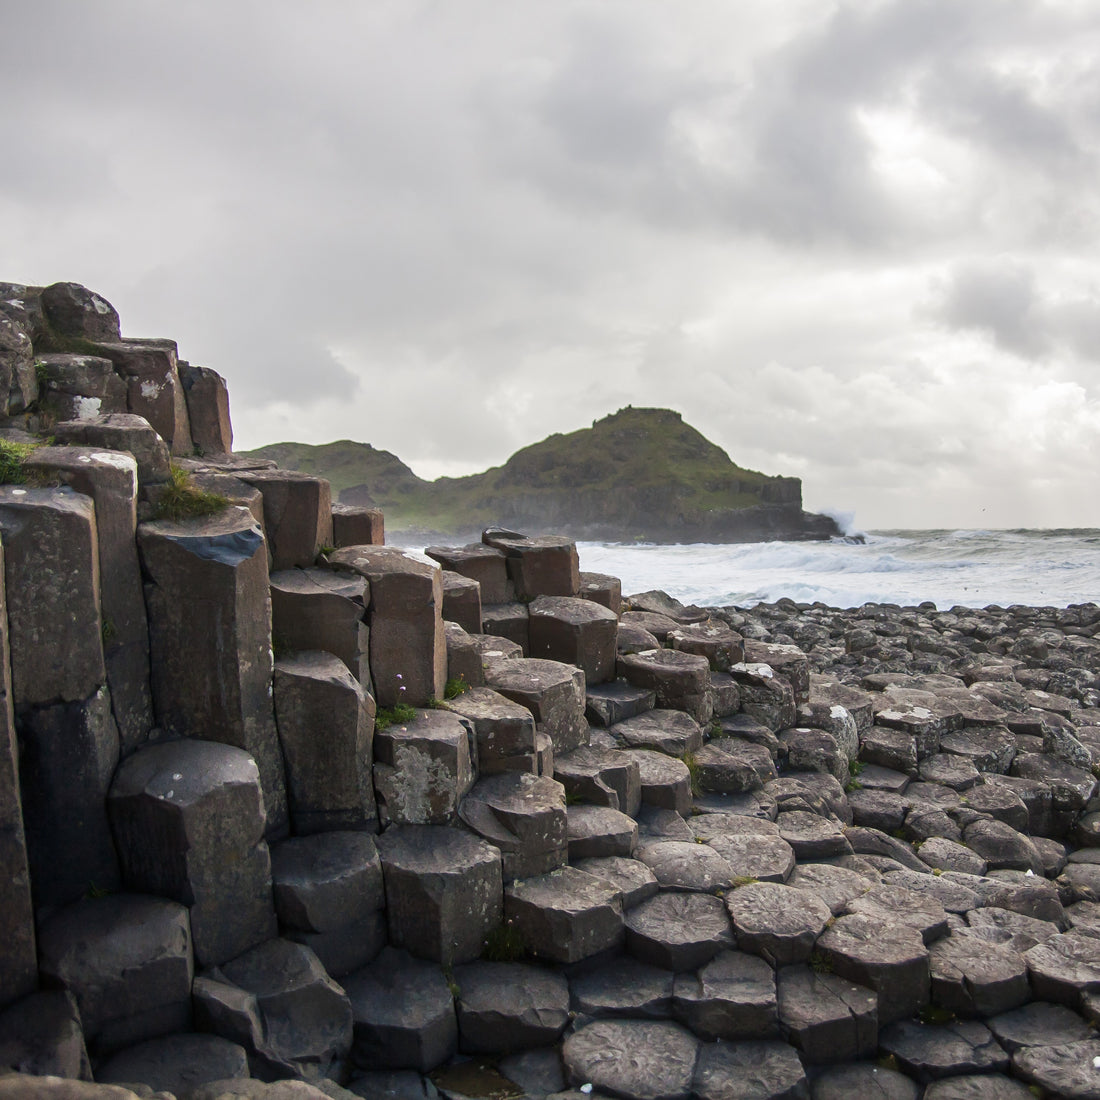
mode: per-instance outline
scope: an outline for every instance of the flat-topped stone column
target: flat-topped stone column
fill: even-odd
[[[106,682],[106,670],[103,656],[98,535],[93,500],[70,489],[26,489],[16,486],[0,486],[0,532],[4,541],[4,561],[11,648],[13,694],[17,707],[85,700]]]
[[[170,475],[170,455],[166,443],[144,417],[128,413],[105,413],[91,418],[59,423],[53,427],[53,435],[59,444],[80,445],[130,453],[137,462],[139,487],[166,482]]]
[[[341,659],[351,673],[368,691],[372,690],[369,663],[369,628],[364,617],[371,598],[367,578],[351,573],[339,573],[318,567],[277,571],[270,575],[272,610],[272,636],[277,652],[319,650],[333,654]]]
[[[186,400],[192,444],[199,454],[225,454],[232,451],[232,429],[230,416],[228,388],[224,378],[213,369],[178,361],[178,373]]]
[[[659,649],[633,654],[625,654],[618,657],[617,672],[635,686],[655,690],[658,707],[684,711],[701,724],[709,723],[713,709],[710,695],[710,666],[706,657],[679,651]]]
[[[406,825],[390,828],[377,839],[385,884],[390,942],[420,957],[450,965],[472,961],[481,955],[486,937],[501,923],[502,905],[501,854],[495,847],[463,830],[444,826]]]
[[[564,788],[556,781],[544,776],[517,772],[496,775],[480,780],[463,801],[460,812],[463,823],[499,850],[503,861],[503,877],[506,882],[548,872],[564,865],[568,854],[568,830]]]
[[[149,661],[149,634],[136,543],[138,474],[136,461],[129,453],[77,446],[39,448],[27,459],[25,466],[61,480],[75,490],[91,498],[95,506],[98,559],[100,574],[102,629],[107,678],[123,754],[130,752],[145,740],[153,724]]]
[[[136,890],[171,898],[189,907],[195,959],[200,967],[218,966],[276,934],[269,849],[263,840],[265,814],[259,774],[255,762],[241,749],[206,741],[181,740],[144,746],[121,764],[109,794],[108,805],[127,885]]]
[[[383,824],[448,824],[454,821],[462,799],[474,782],[476,774],[476,743],[471,725],[456,714],[441,710],[420,710],[409,722],[396,722],[376,730],[374,742],[374,780],[380,818]]]
[[[297,836],[333,829],[365,829],[376,832],[378,825],[372,774],[375,703],[338,657],[319,651],[305,651],[275,662],[274,698],[276,722],[285,765],[289,814]]]
[[[483,605],[493,605],[513,602],[516,597],[515,587],[508,574],[507,560],[503,551],[481,543],[476,543],[461,547],[428,547],[424,552],[444,568],[478,582]]]
[[[602,683],[614,677],[618,618],[613,611],[593,601],[571,597],[540,596],[529,604],[529,641],[531,657],[549,659],[575,665],[584,671],[586,684]]]
[[[443,599],[442,616],[447,621],[458,624],[470,633],[481,633],[483,628],[480,586],[476,581],[445,568],[442,572],[443,586]]]
[[[40,941],[42,974],[47,983],[63,987],[75,994],[86,1041],[94,1054],[106,1054],[149,1038],[190,1028],[191,1018],[192,949],[188,911],[181,903],[161,898],[126,893],[84,899],[57,912],[43,924]]]
[[[482,540],[485,544],[501,551],[506,556],[508,573],[515,587],[516,597],[522,600],[531,599],[541,595],[574,597],[580,589],[579,562],[575,542],[560,536],[546,536],[532,537],[498,529],[484,531]]]
[[[381,864],[373,836],[363,832],[335,831],[290,838],[271,847],[274,902],[283,936],[309,947],[316,954],[329,974],[337,979],[364,966],[372,960],[386,943],[385,896]]]
[[[127,408],[126,384],[116,372],[109,359],[93,356],[69,354],[45,354],[36,356],[36,363],[42,364],[39,406],[47,411],[58,421],[79,420],[109,413],[125,413]]]
[[[272,571],[313,565],[322,547],[331,545],[332,533],[331,488],[328,481],[296,471],[274,469],[270,470],[242,470],[236,476],[259,490],[263,496],[264,526],[271,552]]]
[[[535,719],[527,708],[486,687],[474,687],[444,704],[445,708],[468,720],[473,726],[476,735],[478,771],[483,776],[508,771],[537,772],[537,739]]]
[[[130,413],[144,417],[162,438],[173,454],[190,455],[193,449],[186,399],[179,377],[177,346],[174,340],[135,340],[123,338],[119,341],[99,344],[96,353],[110,360],[127,385],[127,406]]]
[[[332,504],[333,546],[340,548],[359,545],[385,545],[383,512],[379,509],[335,502]]]
[[[243,749],[255,758],[263,786],[270,836],[286,833],[287,815],[283,760],[275,725],[272,698],[271,616],[265,541],[249,510],[235,505],[211,517],[178,522],[162,521],[140,524],[137,541],[147,578],[146,597],[150,626],[154,703],[159,724],[174,735],[216,741]]]
[[[119,755],[118,731],[111,713],[102,642],[98,532],[92,499],[68,489],[31,489],[0,487],[0,530],[4,539],[4,565],[12,679],[11,690],[18,733],[23,822],[36,905],[63,903],[81,897],[90,882],[108,890],[118,884],[118,870],[103,802]]]
[[[22,798],[18,771],[19,761],[12,700],[8,622],[4,584],[0,583],[0,881],[5,884],[5,903],[0,909],[0,1008],[34,991],[37,985],[36,947],[30,877],[22,811]],[[0,579],[4,574],[3,547],[0,543]]]
[[[442,579],[440,569],[394,547],[356,546],[337,550],[328,556],[329,564],[336,570],[353,572],[367,578],[370,584],[371,673],[378,705],[387,708],[403,703],[414,707],[425,706],[430,700],[442,698],[446,680],[446,646],[442,615]]]
[[[530,710],[536,721],[539,732],[544,732],[551,738],[555,753],[566,753],[589,742],[589,730],[585,715],[584,673],[576,667],[554,661],[522,658],[492,662],[486,669],[486,684],[501,694]]]

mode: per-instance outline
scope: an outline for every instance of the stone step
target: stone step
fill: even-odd
[[[616,680],[605,683],[586,685],[586,717],[593,726],[608,727],[629,718],[633,718],[653,709],[656,704],[656,692],[650,689],[637,688],[622,680]]]
[[[328,976],[314,952],[300,944],[276,937],[256,947],[196,979],[195,1001],[196,1021],[203,1029],[240,1044],[247,1052],[252,1075],[267,1080],[288,1077],[338,1077],[342,1072],[352,1043],[352,1009],[345,991]]]
[[[623,938],[622,898],[620,892],[606,881],[571,867],[563,867],[550,873],[514,882],[505,888],[504,909],[506,922],[517,930],[528,952],[537,957],[560,963],[573,963],[621,945]]]
[[[255,762],[242,749],[207,741],[185,740],[148,745],[130,756],[117,770],[107,802],[126,885],[135,890],[170,898],[188,906],[195,959],[199,967],[218,966],[276,934],[276,920],[272,897],[270,855],[263,837],[266,821],[259,774]]]
[[[58,911],[42,925],[39,936],[40,972],[48,984],[68,990],[75,997],[85,1041],[93,1054],[102,1057],[144,1040],[188,1029],[191,1023],[190,991],[194,968],[188,910],[180,903],[150,896],[120,893],[81,901]]]
[[[632,817],[636,816],[641,803],[641,783],[638,763],[617,749],[603,749],[587,746],[556,758],[554,764],[554,776],[564,787],[568,798],[618,810]]]
[[[430,825],[391,826],[378,839],[385,890],[390,943],[417,956],[450,966],[479,958],[488,935],[500,924],[502,913],[502,884],[501,853],[497,848],[461,829]]]
[[[456,820],[460,804],[476,779],[476,741],[471,724],[456,714],[440,709],[416,710],[412,719],[405,722],[396,721],[382,729],[376,729],[373,743],[374,757],[373,777],[381,824],[449,824]]]
[[[604,683],[614,678],[618,619],[613,611],[593,601],[566,596],[539,596],[528,605],[530,655],[534,658],[542,658],[574,665],[581,669],[588,685]]]
[[[570,992],[565,976],[545,968],[522,963],[477,961],[455,968],[454,979],[457,987],[456,1004],[460,1050],[466,1053],[518,1052],[555,1043],[570,1022]]]
[[[584,673],[576,667],[554,661],[523,658],[493,662],[486,669],[486,685],[531,711],[535,719],[538,731],[547,734],[551,739],[555,755],[565,754],[588,743],[589,728],[584,716],[585,700]]]
[[[638,840],[638,827],[636,821],[628,815],[610,807],[576,804],[567,807],[568,843],[569,858],[571,863],[587,857],[620,856],[631,857]]]
[[[501,852],[503,880],[507,882],[549,872],[564,865],[568,856],[568,829],[564,787],[553,779],[528,773],[506,773],[484,778],[477,783],[463,801],[460,812],[463,823]]]
[[[353,1017],[353,1040],[351,1059],[356,1067],[367,1070],[406,1069],[427,1073],[448,1060],[456,1052],[458,1032],[453,994],[440,967],[436,964],[415,958],[403,950],[387,946],[370,965],[347,977],[343,983],[352,1007]]]

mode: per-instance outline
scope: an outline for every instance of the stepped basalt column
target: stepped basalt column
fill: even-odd
[[[119,873],[103,802],[119,756],[119,740],[107,688],[102,639],[97,529],[92,499],[65,489],[31,489],[0,487],[0,526],[5,542],[5,572],[24,822],[37,907],[78,899],[89,887],[114,888]]]
[[[140,524],[137,541],[148,582],[145,593],[150,623],[154,701],[159,725],[175,735],[221,742],[246,750],[256,761],[264,794],[268,836],[285,835],[288,818],[283,762],[274,719],[272,693],[271,609],[265,540],[251,513],[244,507],[231,507],[215,516],[178,522],[162,521]]]
[[[26,467],[60,479],[80,493],[90,497],[95,504],[98,558],[100,571],[104,654],[115,720],[119,730],[122,753],[130,752],[145,740],[153,723],[149,673],[148,630],[139,564],[135,542],[138,480],[136,459],[124,452],[72,446],[39,448],[27,461]]]

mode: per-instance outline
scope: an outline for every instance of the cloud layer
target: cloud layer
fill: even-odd
[[[1100,459],[1100,200],[1096,186],[1100,140],[1100,25],[1087,2],[896,0],[833,3],[700,0],[676,10],[654,0],[391,2],[248,0],[162,5],[123,0],[87,5],[41,0],[5,17],[0,211],[5,227],[5,279],[83,281],[114,301],[129,334],[174,335],[187,359],[215,367],[230,380],[238,445],[351,437],[394,451],[424,476],[479,470],[552,431],[572,430],[625,404],[673,406],[744,466],[803,477],[807,506],[855,511],[860,526],[1100,526],[1094,471]]]

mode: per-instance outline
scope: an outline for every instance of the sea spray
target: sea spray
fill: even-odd
[[[844,539],[817,542],[734,544],[642,545],[578,543],[582,569],[621,577],[624,594],[658,588],[689,604],[749,606],[786,597],[809,603],[820,601],[834,607],[853,607],[869,601],[910,605],[932,600],[940,610],[956,605],[974,607],[1017,604],[1063,606],[1100,599],[1100,530],[988,530],[883,531],[868,533],[863,544]]]

